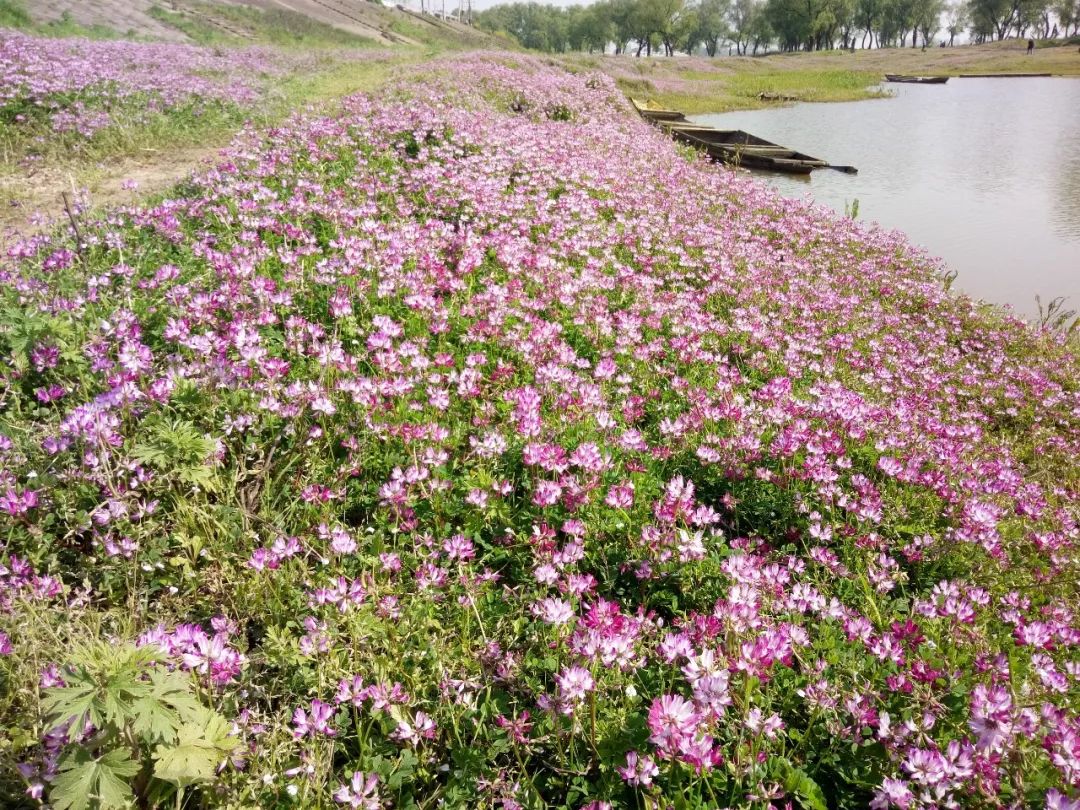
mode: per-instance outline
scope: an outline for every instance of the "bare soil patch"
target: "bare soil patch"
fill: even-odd
[[[170,187],[199,167],[213,162],[219,151],[218,147],[193,147],[135,157],[116,159],[89,169],[51,166],[38,168],[22,174],[0,175],[0,243],[38,231],[66,218],[64,194],[73,199],[87,193],[93,208],[129,204]]]

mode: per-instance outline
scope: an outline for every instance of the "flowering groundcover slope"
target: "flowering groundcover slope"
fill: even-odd
[[[634,117],[606,77],[571,75],[532,58],[476,55],[442,62],[378,98],[354,97],[336,117],[298,119],[268,134],[245,133],[222,165],[145,208],[119,210],[73,236],[36,237],[11,250],[0,276],[2,505],[6,517],[0,646],[8,801],[24,793],[60,808],[93,806],[602,808],[1076,806],[1080,775],[1077,464],[1080,430],[1077,358],[1061,340],[945,292],[934,267],[900,237],[837,219],[685,154]]]
[[[196,120],[217,108],[237,113],[256,104],[264,95],[264,79],[283,75],[289,67],[300,62],[264,47],[220,50],[181,44],[37,37],[0,27],[0,122],[13,138],[29,139],[28,147],[32,152],[55,140],[76,149],[103,130],[119,124],[146,124],[154,115],[169,114]]]

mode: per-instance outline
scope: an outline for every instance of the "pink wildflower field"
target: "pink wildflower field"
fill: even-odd
[[[143,206],[114,210],[79,230],[31,237],[10,249],[0,265],[0,713],[0,801],[4,806],[246,808],[841,808],[1080,807],[1080,474],[1080,363],[1065,338],[946,291],[939,267],[897,235],[835,217],[684,152],[635,117],[611,80],[521,55],[476,54],[439,60],[374,96],[348,98],[339,113],[242,133],[217,165]]]
[[[249,109],[263,97],[264,78],[283,75],[290,61],[270,49],[256,47],[222,50],[171,43],[140,42],[40,37],[0,28],[0,122],[13,134],[29,132],[39,144],[59,139],[75,145],[95,137],[100,131],[119,125],[145,125],[154,115],[167,114],[196,118],[206,115],[212,108]]]

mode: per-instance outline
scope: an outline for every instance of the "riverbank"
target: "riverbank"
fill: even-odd
[[[41,114],[50,106],[52,93],[43,94],[41,102],[17,99],[11,108],[24,103],[34,114],[15,122],[17,111],[7,110],[12,122],[0,137],[0,239],[67,218],[64,196],[81,208],[125,204],[145,195],[165,190],[206,160],[211,160],[245,127],[264,129],[277,125],[303,109],[331,109],[349,94],[377,89],[400,69],[424,61],[425,53],[412,48],[395,51],[368,50],[350,54],[322,50],[301,57],[290,51],[261,51],[262,64],[247,75],[250,92],[244,99],[213,98],[197,76],[170,69],[161,85],[150,93],[136,85],[127,99],[111,98],[112,90],[99,93],[92,87],[78,89],[77,113],[70,113],[67,102],[59,102],[51,116]],[[50,67],[60,95],[73,92],[64,83],[80,84],[88,62],[110,58],[135,60],[122,42],[86,43],[94,59],[65,60]],[[184,60],[211,50],[170,44],[149,46],[162,58]],[[153,95],[170,95],[180,101],[163,109]],[[66,73],[75,61],[80,68]]]
[[[571,75],[535,57],[485,54],[432,61],[334,111],[243,134],[215,166],[162,196],[24,243],[0,267],[0,504],[7,516],[0,583],[0,803],[15,806],[24,792],[70,808],[90,791],[146,806],[611,808],[678,805],[690,810],[789,800],[805,808],[921,805],[961,803],[978,794],[995,803],[1054,804],[1075,793],[1075,741],[1080,733],[1080,617],[1070,608],[1080,576],[1080,360],[1061,337],[945,291],[938,268],[900,238],[777,196],[760,184],[684,153],[633,113],[616,84],[600,74]]]
[[[1075,46],[1044,46],[1028,57],[1020,40],[976,46],[919,49],[905,48],[777,54],[759,57],[677,58],[637,58],[630,56],[570,56],[565,58],[570,67],[600,70],[612,77],[626,94],[649,97],[664,105],[690,114],[764,108],[797,100],[816,102],[849,101],[881,97],[878,86],[886,73],[957,76],[963,74],[1049,73],[1053,75],[1080,76],[1080,54]]]

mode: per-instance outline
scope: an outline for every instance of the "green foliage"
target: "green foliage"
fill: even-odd
[[[235,742],[230,736],[229,724],[221,716],[199,706],[192,719],[176,729],[176,738],[174,744],[157,746],[154,753],[154,776],[181,787],[212,779],[219,764],[225,759],[235,746]]]
[[[0,27],[14,28],[19,29],[29,28],[32,24],[32,20],[20,0],[0,0]]]
[[[134,795],[128,781],[140,771],[139,764],[131,760],[127,752],[121,749],[112,750],[97,758],[92,757],[85,749],[78,748],[62,759],[50,795],[52,805],[58,810],[86,810],[93,806],[107,810],[128,808]]]
[[[180,788],[210,779],[218,765],[235,748],[226,719],[199,703],[188,675],[164,668],[161,653],[154,647],[96,641],[81,646],[63,672],[66,685],[46,689],[41,708],[51,729],[66,729],[68,742],[60,760],[58,776],[52,781],[49,799],[60,810],[124,808],[136,797],[134,791],[160,790],[151,781],[150,751],[153,747],[152,777]]]
[[[770,762],[770,770],[783,785],[786,791],[798,799],[803,810],[828,810],[828,805],[824,794],[817,782],[808,775],[805,771],[783,758],[776,758]]]
[[[143,437],[131,447],[131,456],[141,463],[167,473],[184,484],[213,490],[217,487],[214,477],[214,468],[208,463],[215,446],[213,441],[199,432],[191,423],[176,419],[172,420],[159,418],[145,421]]]
[[[36,23],[27,10],[24,2],[20,0],[0,0],[0,28],[8,28],[32,32],[53,37],[66,37],[77,36],[95,39],[116,39],[124,34],[103,24],[85,25],[76,22],[69,11],[65,10],[58,19],[42,23]]]

